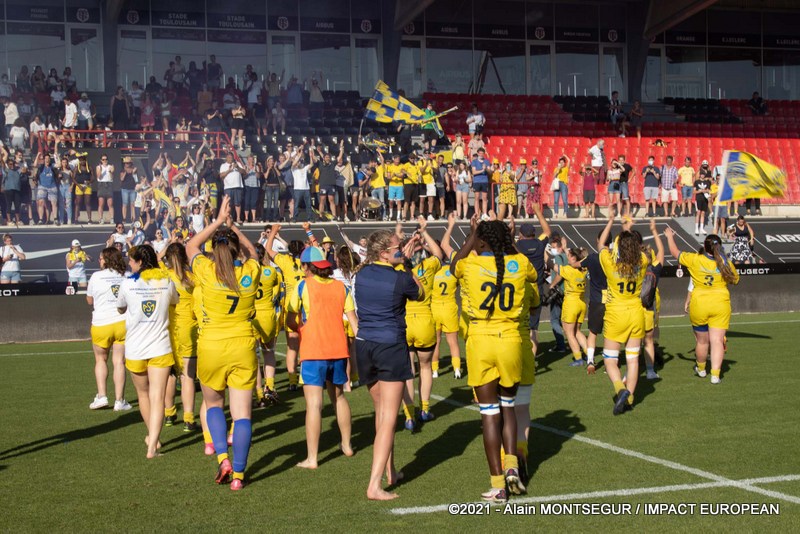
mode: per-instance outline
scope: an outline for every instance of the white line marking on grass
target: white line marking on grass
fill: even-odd
[[[800,504],[800,498],[754,486],[745,482],[736,481],[713,473],[649,455],[583,436],[570,432],[533,422],[529,425],[533,428],[585,443],[617,453],[666,467],[675,470],[687,472],[693,475],[747,491],[764,495],[796,504]],[[477,406],[465,404],[432,394],[431,397],[450,404],[475,411],[479,410]]]
[[[729,330],[734,327],[742,325],[754,325],[773,324],[792,323],[796,323],[800,322],[800,319],[794,319],[790,320],[766,321],[733,322],[731,322],[729,326]],[[660,329],[667,328],[685,328],[690,329],[692,324],[686,323],[687,324],[669,325],[660,325],[659,327]]]
[[[619,497],[683,491],[693,491],[704,489],[727,487],[736,487],[740,484],[767,483],[800,480],[800,475],[787,475],[783,476],[767,477],[726,482],[712,482],[674,485],[589,492],[516,498],[512,501],[514,504],[537,503],[596,499],[610,497]],[[440,505],[424,506],[391,509],[390,513],[397,515],[404,515],[443,512],[448,510],[449,504]]]
[[[51,355],[63,355],[86,354],[93,355],[91,347],[86,349],[87,350],[81,351],[55,352],[43,352],[9,353],[0,353],[0,357],[28,356]]]

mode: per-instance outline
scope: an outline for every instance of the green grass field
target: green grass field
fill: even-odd
[[[254,434],[245,490],[237,493],[213,483],[216,461],[203,455],[201,433],[185,434],[178,425],[162,431],[163,457],[145,461],[144,426],[137,410],[122,414],[87,410],[94,393],[93,362],[88,342],[0,346],[0,421],[0,500],[4,504],[0,530],[17,532],[64,531],[219,531],[223,529],[346,532],[397,528],[403,530],[444,530],[536,527],[545,530],[646,529],[651,532],[683,529],[717,531],[800,531],[800,475],[797,404],[800,378],[794,371],[800,314],[736,315],[732,324],[722,384],[718,386],[692,376],[693,340],[686,318],[664,319],[660,336],[666,360],[659,382],[640,381],[635,410],[618,418],[611,415],[611,385],[602,371],[591,378],[582,370],[567,367],[568,357],[545,354],[538,358],[530,446],[532,479],[527,496],[512,498],[511,503],[530,503],[537,515],[511,516],[492,506],[488,516],[454,517],[448,513],[446,504],[476,502],[489,485],[478,413],[468,407],[471,395],[465,381],[453,380],[448,361],[443,362],[444,374],[435,381],[432,409],[438,418],[414,435],[398,429],[395,454],[407,480],[397,488],[400,498],[387,503],[368,502],[365,497],[374,430],[368,393],[362,387],[349,394],[353,415],[354,458],[345,458],[337,451],[338,433],[330,407],[325,409],[319,469],[315,473],[292,467],[305,456],[303,395],[286,393],[285,373],[279,368],[279,385],[283,406],[254,410]],[[544,514],[543,503],[609,503],[630,505],[630,515]],[[701,503],[770,503],[779,505],[779,515],[701,515]],[[645,503],[696,504],[693,515],[646,515]],[[544,350],[552,346],[552,334],[543,333]],[[136,395],[129,381],[126,395],[133,404]]]

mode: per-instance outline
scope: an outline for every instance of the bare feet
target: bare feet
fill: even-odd
[[[159,440],[156,445],[156,450],[160,450],[162,446],[161,442]],[[145,436],[144,441],[145,445],[147,445],[149,449],[148,437],[149,436]]]
[[[317,469],[318,466],[316,461],[312,461],[309,459],[307,459],[303,461],[296,464],[296,467],[307,469],[311,469],[312,470]]]
[[[396,472],[387,475],[387,482],[389,486],[393,486],[399,484],[404,479],[404,475],[402,471],[394,471]]]
[[[352,457],[354,455],[354,451],[350,445],[346,446],[344,444],[340,444],[339,447],[340,451],[346,456],[348,457]]]
[[[148,452],[146,456],[147,459],[151,459],[163,456],[163,454],[157,451],[157,450],[155,451],[148,451]]]
[[[400,496],[395,493],[391,493],[379,488],[376,490],[367,490],[367,497],[369,500],[386,501],[395,499]]]

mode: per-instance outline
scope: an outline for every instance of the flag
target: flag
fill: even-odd
[[[364,117],[379,122],[389,123],[393,122],[406,123],[419,123],[425,121],[425,116],[424,112],[408,100],[392,90],[383,81],[378,81],[373,95],[366,107]]]
[[[723,171],[721,177],[715,205],[722,205],[728,202],[752,198],[776,198],[783,197],[787,186],[787,178],[785,173],[777,167],[746,152],[740,151],[725,151],[723,158]]]
[[[153,189],[154,200],[156,204],[156,216],[166,210],[168,214],[166,220],[171,221],[174,219],[175,215],[174,207],[170,198],[168,195],[158,188]]]

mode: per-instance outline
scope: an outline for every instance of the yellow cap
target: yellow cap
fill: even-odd
[[[521,158],[519,162],[521,164],[527,164],[527,160],[523,158]]]
[[[493,164],[499,164],[499,160],[496,158],[495,157],[492,161]]]

